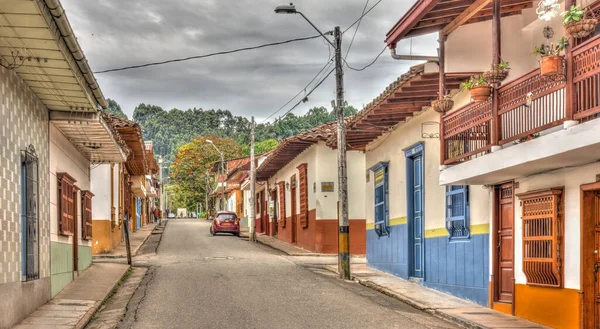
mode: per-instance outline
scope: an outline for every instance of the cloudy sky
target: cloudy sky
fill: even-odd
[[[314,30],[298,15],[276,15],[272,10],[284,0],[62,0],[69,19],[94,71],[197,55],[315,35]],[[119,72],[96,74],[105,96],[116,100],[130,116],[137,104],[142,103],[159,105],[166,109],[177,108],[184,110],[192,107],[229,109],[236,115],[255,116],[259,121],[275,111],[303,88],[327,62],[329,51],[323,40],[315,39],[289,44],[209,58]],[[352,67],[361,67],[372,61],[383,48],[385,34],[412,4],[415,0],[384,0],[363,19],[347,59]],[[387,49],[376,64],[362,72],[345,69],[346,100],[359,109],[374,98],[393,80],[417,62],[392,60]],[[323,30],[331,30],[338,24],[343,30],[360,16],[366,0],[296,0],[294,5]],[[309,97],[309,101],[295,109],[293,113],[300,114],[315,106],[328,106],[335,97],[335,81],[333,75]],[[426,36],[399,45],[399,53],[435,55],[435,36]],[[343,38],[344,55],[355,30],[351,29]],[[378,1],[369,0],[369,7]],[[281,111],[288,110],[295,101]]]

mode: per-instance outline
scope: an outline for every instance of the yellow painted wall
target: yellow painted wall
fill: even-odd
[[[92,254],[100,254],[108,252],[116,248],[121,242],[122,237],[121,234],[121,230],[118,226],[111,230],[111,225],[110,220],[93,220],[92,223],[93,224],[92,231]]]
[[[517,284],[515,287],[515,315],[529,320],[538,323],[559,329],[572,329],[579,328],[580,307],[579,294],[578,290],[572,289],[548,288]]]

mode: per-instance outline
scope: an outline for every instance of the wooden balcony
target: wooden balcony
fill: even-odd
[[[537,69],[500,87],[496,92],[496,96],[484,102],[469,104],[442,117],[442,165],[454,164],[470,160],[484,155],[490,152],[493,146],[500,146],[520,140],[563,124],[567,120],[575,120],[585,122],[596,118],[600,112],[600,36],[597,36],[575,47],[572,51],[572,65],[566,67],[566,75],[564,79],[553,79],[542,77]]]

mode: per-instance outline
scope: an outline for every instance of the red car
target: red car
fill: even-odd
[[[210,228],[210,232],[213,236],[219,233],[230,233],[234,235],[239,236],[240,232],[240,221],[235,212],[221,211],[216,214],[215,219],[214,219]]]

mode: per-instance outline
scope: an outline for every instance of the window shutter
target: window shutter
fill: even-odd
[[[94,195],[89,191],[82,191],[81,202],[82,206],[82,239],[87,240],[92,240],[92,198]]]
[[[562,212],[564,199],[563,194],[563,188],[559,187],[529,192],[517,195],[521,202],[523,227],[522,231],[523,239],[523,271],[526,277],[528,285],[556,287],[562,287],[563,270],[562,263],[564,246],[562,242],[563,236],[563,227]]]
[[[74,212],[73,193],[74,189],[73,185],[76,181],[72,177],[65,173],[57,173],[58,181],[58,193],[59,207],[58,234],[69,236],[73,235],[74,227]]]
[[[370,169],[374,172],[375,177],[374,182],[374,228],[376,233],[380,236],[389,235],[389,203],[388,180],[388,162],[381,162]]]
[[[285,227],[286,223],[286,213],[285,192],[285,183],[284,181],[280,181],[279,183],[278,181],[279,191],[279,226],[283,228]]]
[[[300,212],[300,225],[304,228],[308,227],[308,197],[307,174],[307,164],[303,163],[297,167],[299,174],[299,182]]]
[[[446,228],[449,233],[449,240],[464,239],[468,239],[470,236],[468,186],[464,185],[458,186],[446,186]]]

